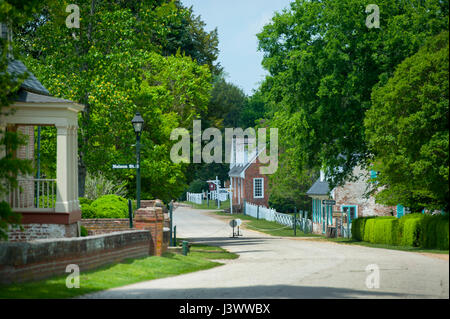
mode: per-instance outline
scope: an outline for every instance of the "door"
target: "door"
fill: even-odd
[[[326,213],[326,207],[324,206],[322,206],[322,233],[325,234],[326,232],[326,224],[327,220]]]
[[[397,204],[397,218],[401,218],[404,214],[404,206],[399,204],[398,206]]]
[[[344,214],[344,220],[346,223],[346,227],[344,227],[344,231],[346,232],[346,237],[351,237],[350,230],[351,232],[351,226],[352,220],[357,218],[357,207],[353,205],[349,206],[342,206],[343,216]]]

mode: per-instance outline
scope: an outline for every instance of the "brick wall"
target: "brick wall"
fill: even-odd
[[[100,267],[107,264],[119,262],[128,258],[137,258],[149,256],[150,235],[148,231],[134,231],[87,237],[56,239],[45,239],[28,242],[15,243],[7,242],[0,243],[0,283],[22,282],[42,279],[56,275],[63,275],[68,264],[77,264],[80,268],[80,272]]]
[[[23,231],[18,228],[13,228],[9,225],[8,234],[8,240],[12,242],[27,241],[42,239],[60,238],[71,237],[78,237],[78,225],[75,223],[67,225],[61,224],[22,224]]]
[[[395,217],[396,207],[377,204],[373,196],[367,197],[364,195],[370,186],[369,179],[369,172],[356,167],[353,173],[354,175],[359,177],[357,181],[345,183],[342,187],[337,187],[334,191],[334,197],[337,205],[333,206],[333,211],[341,211],[341,206],[346,205],[356,205],[358,208],[358,217],[375,216],[391,216],[393,211]]]
[[[128,218],[124,219],[81,219],[81,225],[85,227],[88,232],[88,235],[97,235],[115,232],[124,231],[130,230],[129,219]]]
[[[149,207],[145,208],[141,208],[135,212],[135,218],[135,222],[134,222],[136,229],[147,230],[151,233],[149,254],[154,255],[161,256],[164,251],[163,241],[164,239],[163,235],[164,229],[164,216],[163,211],[161,207]]]
[[[245,199],[249,202],[254,204],[263,206],[268,207],[269,188],[268,181],[268,175],[264,175],[260,174],[259,169],[261,164],[257,158],[256,161],[250,165],[247,169],[245,173],[244,192]],[[253,178],[264,178],[264,198],[253,198],[254,194],[253,193]]]

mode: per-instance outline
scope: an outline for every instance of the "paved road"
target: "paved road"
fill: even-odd
[[[205,211],[181,207],[174,211],[174,220],[179,238],[188,238],[192,241],[218,245],[240,255],[239,259],[224,261],[225,265],[211,269],[183,275],[134,284],[89,295],[88,298],[146,298],[179,299],[216,298],[294,298],[298,299],[311,298],[449,298],[449,261],[414,253],[364,247],[353,245],[346,245],[302,239],[292,239],[273,237],[249,230],[242,230],[244,236],[237,239],[230,238],[231,230],[226,221],[212,216]],[[377,264],[380,270],[380,288],[368,289],[365,282],[368,275],[365,270],[369,264]]]

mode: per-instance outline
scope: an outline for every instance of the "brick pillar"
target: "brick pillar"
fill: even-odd
[[[136,211],[135,218],[135,228],[141,230],[149,230],[151,238],[150,241],[149,254],[152,255],[161,256],[163,251],[163,233],[164,215],[161,207],[148,207],[146,208],[142,208]]]

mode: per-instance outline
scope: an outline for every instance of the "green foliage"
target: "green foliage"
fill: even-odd
[[[408,214],[399,219],[392,217],[372,217],[358,218],[352,222],[352,237],[356,240],[361,240],[372,243],[377,244],[397,245],[407,247],[420,247],[422,248],[448,250],[449,244],[449,219],[448,215]]]
[[[191,182],[187,190],[187,192],[194,193],[201,193],[204,191],[208,191],[208,182],[207,184],[205,180],[200,180],[198,179]]]
[[[394,76],[384,85],[374,88],[372,98],[373,106],[367,113],[365,123],[369,145],[374,154],[374,169],[380,172],[377,185],[380,190],[375,196],[379,203],[393,205],[399,202],[415,211],[419,211],[424,207],[432,210],[444,208],[448,210],[449,186],[449,78],[448,74],[449,62],[449,33],[446,31],[434,37],[416,54],[402,62],[396,69]]]
[[[421,224],[420,243],[421,247],[430,248],[449,249],[449,219],[448,215],[440,215],[434,216],[426,215]]]
[[[83,15],[80,29],[68,29],[65,25],[65,6],[58,2],[40,12],[36,19],[20,29],[15,38],[19,48],[25,54],[24,61],[29,68],[53,95],[81,103],[86,106],[79,119],[79,177],[80,195],[84,196],[86,174],[101,171],[110,180],[127,180],[129,193],[135,193],[135,172],[126,170],[112,170],[112,164],[135,163],[135,135],[130,122],[136,111],[140,111],[146,123],[142,137],[141,163],[142,195],[148,198],[158,197],[164,200],[169,200],[185,188],[185,165],[171,163],[169,156],[169,151],[174,142],[169,139],[173,128],[193,126],[191,121],[206,111],[211,87],[211,69],[216,73],[220,68],[213,63],[217,57],[217,31],[205,32],[200,18],[194,16],[191,10],[183,7],[179,1],[93,1],[84,0],[77,2]]]
[[[95,175],[87,174],[86,178],[85,195],[85,199],[95,200],[105,195],[114,194],[120,196],[126,196],[127,192],[126,188],[126,182],[118,181],[120,182],[114,182],[107,179],[100,171]]]
[[[398,64],[406,58],[417,52],[427,38],[448,28],[448,1],[422,1],[418,7],[414,1],[401,1],[381,0],[376,3],[381,9],[381,29],[370,29],[365,25],[367,0],[327,0],[321,1],[297,0],[291,2],[290,8],[275,14],[271,21],[258,35],[259,47],[264,53],[263,65],[269,73],[261,87],[271,113],[270,126],[280,128],[280,149],[290,150],[296,166],[301,170],[327,168],[329,177],[333,177],[331,188],[345,180],[357,164],[364,164],[371,154],[367,147],[365,136],[364,117],[371,104],[371,93],[374,85],[390,77]]]
[[[398,229],[399,229],[398,225],[399,221],[396,217],[389,217],[385,218],[378,218],[374,224],[373,233],[373,239],[372,243],[380,244],[397,245],[398,243]]]
[[[376,217],[372,216],[370,217],[358,218],[353,220],[351,224],[351,230],[352,238],[360,241],[364,240],[365,229],[367,221]]]
[[[80,226],[81,237],[84,237],[88,236],[88,232],[86,228],[84,226]]]
[[[15,227],[20,227],[22,216],[21,214],[13,212],[11,208],[8,203],[4,201],[0,201],[0,241],[3,240],[8,240],[8,231],[9,225],[14,228]]]
[[[82,205],[82,218],[128,218],[128,203],[126,199],[122,197],[115,195],[105,195],[93,201],[91,205],[85,204]]]

